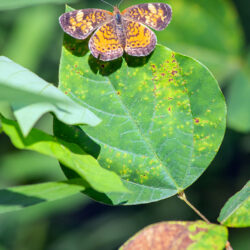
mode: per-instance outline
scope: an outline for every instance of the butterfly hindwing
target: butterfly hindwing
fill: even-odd
[[[123,47],[119,39],[115,30],[116,29],[114,20],[100,27],[92,36],[89,42],[89,48],[93,56],[103,61],[108,61],[113,60],[122,56],[124,51]]]
[[[154,49],[156,45],[157,41],[156,35],[155,35],[153,31],[148,28],[144,25],[140,23],[132,21],[125,21],[126,43],[125,50],[127,54],[134,56],[146,56],[150,54]]]
[[[141,4],[132,6],[126,9],[122,12],[124,19],[142,23],[156,30],[162,30],[167,27],[168,23],[169,24],[172,17],[172,10],[170,6],[166,4],[162,3],[144,3],[146,4]]]
[[[60,16],[59,21],[62,28],[66,33],[73,37],[77,39],[84,39],[88,37],[92,31],[93,31],[105,23],[110,21],[111,19],[112,21],[112,13],[108,11],[99,9],[81,9],[83,10],[78,10],[70,12],[65,13]]]

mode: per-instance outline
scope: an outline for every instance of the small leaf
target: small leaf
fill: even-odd
[[[250,225],[250,181],[248,181],[246,185],[238,192],[228,200],[222,209],[219,216],[218,221],[222,224],[228,227],[249,227]]]
[[[94,189],[100,192],[127,192],[127,189],[123,185],[119,177],[115,173],[102,168],[98,163],[92,156],[87,154],[78,146],[72,143],[68,143],[61,140],[36,129],[32,129],[30,133],[27,137],[23,137],[20,130],[17,125],[15,121],[8,120],[2,117],[1,119],[2,123],[3,130],[10,138],[12,142],[17,148],[22,149],[32,150],[43,154],[51,156],[57,159],[68,168],[76,172],[82,178],[87,181],[88,185],[86,184],[89,188],[89,185]]]
[[[91,126],[96,126],[101,121],[93,113],[73,101],[51,84],[48,83],[31,72],[17,64],[7,58],[2,56],[0,59],[0,66],[1,70],[0,75],[0,100],[7,102],[12,106],[16,118],[24,135],[27,135],[34,124],[47,112],[53,112],[57,117],[61,121],[68,124],[87,124]]]
[[[106,194],[113,204],[119,204],[127,199],[126,204],[136,204],[150,202],[170,197],[190,186],[206,169],[218,151],[225,131],[226,111],[225,101],[217,82],[209,70],[196,60],[179,54],[161,45],[157,45],[153,53],[147,57],[130,57],[126,55],[114,61],[104,62],[97,60],[89,53],[87,40],[80,41],[65,35],[62,53],[59,77],[59,88],[80,104],[94,112],[103,120],[97,128],[81,127],[82,131],[75,137],[76,132],[73,127],[63,136],[61,132],[63,125],[56,124],[55,134],[67,141],[74,137],[74,142],[83,148],[88,147],[90,141],[101,146],[100,153],[95,154],[101,166],[114,171],[121,177],[124,183],[132,192],[123,196],[110,194]],[[98,196],[91,194],[92,198],[99,200]],[[88,143],[82,139],[88,137]],[[67,12],[73,9],[67,8]]]
[[[127,250],[140,249],[147,250],[156,249],[160,250],[171,249],[190,249],[188,250],[214,249],[219,250],[224,248],[226,244],[228,235],[227,229],[225,227],[213,224],[208,224],[202,221],[190,222],[171,222],[163,222],[152,225],[147,227],[139,232],[124,244],[119,250]]]
[[[24,7],[33,6],[31,5],[47,4],[52,3],[50,4],[55,4],[72,3],[79,1],[77,0],[1,0],[0,3],[0,10],[8,10]]]
[[[15,187],[0,189],[0,214],[3,213],[20,210],[26,207],[34,205],[45,202],[58,200],[75,194],[84,190],[85,189],[84,182],[80,179],[75,179],[75,180],[56,182],[52,182]]]

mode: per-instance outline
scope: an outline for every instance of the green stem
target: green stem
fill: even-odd
[[[182,192],[178,194],[178,197],[186,203],[194,212],[202,218],[205,222],[210,223],[210,221],[197,209],[188,201],[184,192],[183,190]]]

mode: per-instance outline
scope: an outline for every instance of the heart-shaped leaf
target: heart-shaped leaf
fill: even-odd
[[[65,35],[60,68],[60,78],[59,88],[78,103],[96,113],[103,121],[97,128],[81,127],[90,139],[101,146],[100,154],[87,149],[90,141],[78,131],[78,139],[75,135],[76,131],[72,128],[63,133],[64,128],[58,124],[55,127],[55,132],[66,140],[72,140],[72,138],[88,152],[95,154],[101,166],[114,171],[121,177],[124,183],[133,193],[124,195],[106,194],[113,204],[125,203],[130,204],[146,203],[169,197],[183,190],[194,182],[204,171],[208,166],[218,150],[224,135],[226,110],[225,102],[217,82],[208,69],[194,59],[176,53],[165,47],[158,45],[153,53],[149,57],[135,58],[127,56],[114,61],[103,63],[89,54],[87,40],[79,41]],[[100,200],[99,195],[91,193],[92,198]]]

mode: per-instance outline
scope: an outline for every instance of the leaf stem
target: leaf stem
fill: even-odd
[[[202,218],[205,222],[210,223],[210,221],[197,209],[188,201],[184,192],[185,191],[183,191],[179,193],[178,196],[178,197],[186,203],[194,212]]]
[[[227,241],[226,246],[226,250],[233,250],[233,249],[229,241]]]

